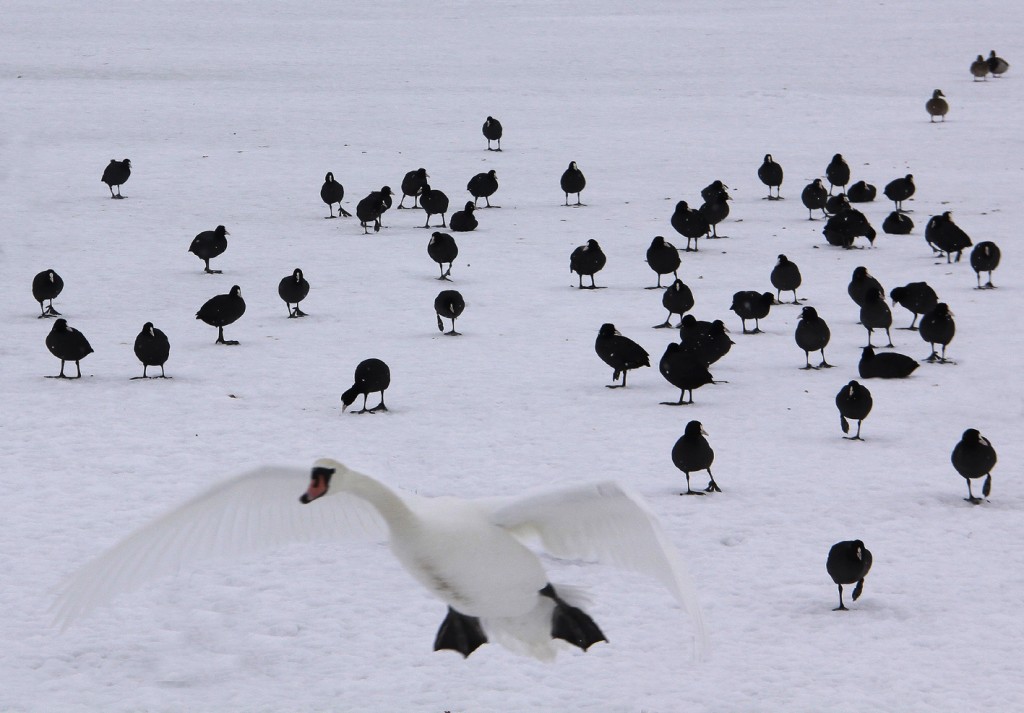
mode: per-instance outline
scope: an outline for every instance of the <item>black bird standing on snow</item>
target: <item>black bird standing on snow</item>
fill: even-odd
[[[64,286],[62,278],[52,269],[48,269],[37,274],[32,280],[32,294],[35,300],[40,303],[41,313],[40,318],[55,316],[61,316],[59,312],[55,310],[51,301],[60,294]],[[43,302],[49,300],[49,305],[44,307]]]
[[[700,354],[709,367],[727,354],[734,343],[728,335],[728,331],[722,320],[713,320],[707,330],[697,337],[697,345]]]
[[[434,301],[434,308],[437,315],[437,324],[439,331],[444,332],[444,328],[442,318],[450,319],[452,322],[452,330],[444,334],[454,336],[458,336],[461,334],[455,330],[455,321],[463,312],[465,308],[465,302],[461,293],[456,290],[442,290],[437,296]]]
[[[793,291],[793,300],[792,304],[800,304],[795,292],[802,283],[801,274],[797,265],[789,260],[785,254],[779,254],[777,262],[770,275],[770,281],[777,291],[777,299],[781,305],[781,291]]]
[[[903,286],[894,288],[890,293],[890,297],[894,305],[899,304],[912,312],[914,316],[911,325],[904,329],[917,330],[916,324],[918,317],[932,310],[938,304],[938,298],[933,288],[925,282],[914,282]]]
[[[816,178],[813,182],[805,186],[801,194],[801,200],[803,204],[809,211],[809,220],[814,220],[813,215],[813,211],[819,209],[822,211],[823,215],[827,217],[826,206],[828,195],[820,178]]]
[[[487,150],[492,151],[502,151],[501,146],[501,140],[503,133],[503,128],[500,122],[494,118],[488,115],[482,127],[482,132],[488,142]],[[491,141],[497,141],[497,146],[496,150],[491,148]]]
[[[428,256],[439,265],[441,272],[439,280],[443,280],[450,281],[450,272],[452,268],[454,259],[458,256],[458,247],[454,238],[450,234],[441,232],[434,232],[428,242],[427,249]],[[444,270],[444,263],[448,263],[448,269]]]
[[[146,322],[137,336],[134,343],[134,353],[144,367],[143,375],[139,377],[132,377],[132,380],[148,378],[167,378],[164,369],[164,365],[169,356],[170,347],[168,338],[162,330],[155,328],[152,322]],[[147,377],[147,369],[151,366],[159,366],[162,374],[158,377]]]
[[[939,116],[944,123],[945,117],[948,112],[949,106],[941,89],[935,89],[931,97],[926,103],[926,109],[930,116],[930,123],[933,123],[936,116]]]
[[[994,78],[998,78],[1009,69],[1009,65],[1006,60],[998,56],[994,50],[992,50],[986,62],[990,71]]]
[[[356,215],[359,219],[361,225],[364,229],[364,235],[369,233],[368,224],[373,223],[373,232],[379,232],[382,226],[382,215],[392,204],[392,192],[389,186],[384,186],[378,191],[373,191],[357,203],[356,210]]]
[[[357,395],[363,395],[364,399],[362,410],[354,413],[374,413],[379,410],[384,411],[388,410],[384,402],[384,391],[390,386],[391,376],[389,366],[380,359],[370,358],[359,363],[355,369],[353,386],[343,392],[341,399],[343,406],[343,413],[353,403]],[[368,394],[380,391],[381,399],[379,404],[371,409],[367,409],[366,405]]]
[[[783,179],[783,171],[782,166],[774,162],[771,154],[766,154],[762,163],[757,172],[758,177],[762,183],[768,187],[769,191],[767,198],[769,200],[781,200],[780,190]],[[776,188],[776,195],[772,196],[772,188]]]
[[[868,389],[855,380],[851,380],[848,384],[842,387],[835,397],[835,402],[841,416],[840,421],[842,432],[847,435],[849,431],[849,420],[857,420],[857,430],[854,436],[844,436],[843,438],[850,440],[863,440],[860,435],[862,421],[871,411],[873,404],[872,395]]]
[[[446,220],[445,216],[448,211],[449,205],[449,199],[442,191],[433,189],[426,183],[422,189],[420,196],[420,205],[426,213],[426,222],[423,228],[429,228],[429,222],[431,215],[439,214],[442,218],[442,227],[446,227]]]
[[[281,279],[278,288],[278,293],[280,297],[286,304],[289,314],[289,318],[296,318],[308,315],[299,308],[299,303],[308,295],[310,287],[309,283],[304,277],[301,269],[296,268],[292,274]],[[296,305],[293,310],[292,304]]]
[[[883,220],[882,227],[884,233],[895,235],[905,235],[911,233],[915,227],[912,219],[904,213],[899,211],[893,211]]]
[[[825,359],[824,350],[830,340],[830,330],[825,320],[821,318],[813,307],[803,307],[795,332],[795,341],[800,348],[805,351],[806,366],[802,369],[832,368]],[[822,360],[818,367],[811,366],[808,353],[821,350]]]
[[[246,305],[238,285],[234,285],[229,293],[217,295],[208,300],[199,310],[196,314],[196,318],[211,326],[216,326],[218,330],[218,337],[215,344],[237,345],[239,341],[224,341],[223,327],[236,321],[245,313]]]
[[[686,201],[678,201],[670,221],[673,228],[687,239],[686,252],[697,251],[697,240],[707,235],[711,229],[705,217],[697,210],[690,209]],[[690,248],[690,240],[694,240],[694,248]]]
[[[997,245],[991,241],[983,241],[975,246],[970,255],[970,264],[975,271],[977,276],[978,285],[977,289],[994,289],[995,287],[992,281],[992,271],[998,267],[1001,256],[1001,252]],[[981,285],[980,276],[982,272],[987,272],[989,278],[984,286]]]
[[[68,325],[65,319],[59,318],[54,323],[45,340],[46,345],[50,353],[61,360],[60,374],[49,378],[81,378],[79,361],[94,351],[88,341],[82,333]],[[65,376],[64,367],[67,361],[75,361],[77,375],[73,377]]]
[[[113,158],[104,170],[101,181],[107,184],[113,199],[122,199],[123,197],[120,192],[120,186],[124,184],[129,178],[131,173],[131,164],[129,159],[126,158],[121,161],[114,160]],[[115,185],[118,188],[116,196],[113,189]]]
[[[668,311],[668,315],[664,323],[654,326],[654,328],[671,328],[671,314],[678,314],[681,316],[694,307],[694,298],[689,287],[678,278],[662,293],[662,304]]]
[[[703,357],[696,350],[692,351],[683,348],[679,343],[671,342],[667,346],[665,351],[659,363],[659,371],[668,382],[682,391],[678,402],[660,402],[664,405],[688,405],[693,403],[693,390],[707,384],[714,383],[713,378]],[[688,390],[690,394],[690,399],[684,402],[684,398]]]
[[[720,200],[729,200],[731,199],[727,191],[728,187],[720,180],[716,180],[701,190],[701,195],[702,199],[705,203]]]
[[[418,169],[407,172],[404,177],[401,184],[401,189],[403,193],[398,209],[404,209],[404,197],[413,196],[414,202],[412,208],[418,208],[417,201],[429,177],[424,168],[418,168]]]
[[[858,266],[854,270],[851,276],[851,280],[848,286],[848,294],[853,301],[860,307],[864,306],[865,297],[869,290],[881,290],[884,296],[884,290],[878,280],[872,276],[864,266]]]
[[[693,420],[686,425],[683,435],[676,441],[671,454],[672,460],[676,467],[685,473],[687,484],[687,491],[680,495],[703,495],[704,493],[692,490],[690,484],[690,473],[703,470],[707,470],[710,480],[704,492],[722,492],[714,478],[710,468],[714,460],[714,452],[706,438],[707,433],[699,421]]]
[[[754,291],[739,291],[734,294],[730,309],[741,317],[743,334],[754,334],[761,333],[759,326],[759,319],[766,317],[775,301],[775,296],[769,292],[761,293]],[[744,323],[749,319],[755,320],[755,329],[748,331]]]
[[[856,237],[866,237],[871,245],[878,234],[864,214],[858,210],[847,208],[831,216],[823,228],[822,232],[829,244],[847,249],[852,248]]]
[[[824,209],[827,215],[832,216],[839,214],[852,209],[850,202],[845,192],[843,192],[828,197]]]
[[[467,189],[474,198],[473,204],[476,208],[478,199],[481,197],[485,198],[487,208],[496,207],[489,204],[489,197],[497,191],[498,187],[498,181],[496,175],[496,171],[492,169],[485,173],[478,173],[471,178],[467,185]]]
[[[204,261],[205,266],[204,271],[208,274],[221,274],[222,270],[214,270],[210,268],[209,261],[225,252],[227,247],[226,236],[230,234],[223,225],[219,225],[213,230],[203,231],[195,236],[188,251]]]
[[[702,204],[698,210],[699,214],[705,219],[711,230],[711,234],[707,239],[714,239],[726,237],[717,235],[717,224],[724,220],[731,213],[727,202],[731,199],[727,192],[723,190],[720,192],[712,193],[708,199]]]
[[[874,201],[877,195],[877,189],[874,185],[866,183],[865,181],[858,181],[850,186],[846,192],[848,199],[851,203],[864,203]]]
[[[574,193],[578,196],[576,206],[585,205],[580,202],[580,194],[586,185],[586,180],[584,175],[577,165],[575,161],[572,161],[561,177],[560,182],[561,188],[565,194],[565,205],[569,206],[568,195]]]
[[[613,382],[617,382],[620,374],[622,375],[622,384],[614,383],[606,386],[610,388],[626,387],[627,372],[633,369],[650,366],[649,353],[634,341],[620,334],[612,323],[605,323],[600,327],[598,335],[595,341],[595,350],[598,356],[609,366],[613,368]]]
[[[842,187],[844,191],[850,180],[850,168],[841,154],[835,154],[825,170],[826,179],[830,182],[829,195],[831,195],[833,187],[838,186]]]
[[[843,604],[843,585],[856,583],[852,597],[855,602],[863,592],[864,580],[872,565],[872,557],[871,553],[860,540],[838,542],[832,546],[829,552],[826,564],[827,571],[839,588],[839,606],[832,611],[846,611],[847,607]]]
[[[981,502],[981,498],[976,498],[973,494],[971,486],[971,480],[985,476],[982,492],[986,498],[990,495],[991,487],[991,471],[997,461],[997,456],[995,450],[989,441],[981,435],[977,429],[970,428],[964,431],[961,439],[954,448],[951,454],[951,460],[954,467],[967,482],[970,496],[964,500],[976,504]]]
[[[947,363],[945,352],[947,346],[952,340],[955,334],[955,323],[951,311],[946,303],[938,303],[935,307],[921,318],[919,329],[919,333],[923,340],[930,344],[932,352],[924,361],[931,362]],[[936,344],[942,345],[941,356],[936,350]]]
[[[663,236],[655,236],[646,252],[646,260],[648,264],[657,274],[657,285],[645,289],[657,289],[662,287],[660,283],[661,276],[671,273],[678,280],[677,271],[681,263],[677,247],[667,242]]]
[[[587,243],[574,249],[570,256],[570,271],[579,274],[579,289],[600,289],[594,283],[594,275],[606,265],[606,257],[596,240],[590,239]],[[584,275],[588,275],[592,281],[590,286],[584,287],[582,283]]]
[[[896,211],[903,212],[902,202],[908,199],[914,195],[916,188],[914,183],[912,174],[907,174],[906,177],[894,179],[885,186],[884,191],[884,195],[894,202]]]
[[[865,292],[860,311],[860,322],[868,331],[868,346],[872,346],[871,340],[874,329],[884,329],[888,342],[887,347],[893,347],[890,331],[893,319],[891,312],[885,300],[885,292],[880,288],[870,288]]]
[[[962,251],[973,244],[969,236],[957,225],[953,222],[951,212],[947,211],[940,215],[932,216],[926,225],[925,232],[925,240],[932,248],[934,252],[946,254],[948,265],[951,261],[951,253],[956,253],[956,262],[959,262],[962,256]]]
[[[463,210],[455,212],[449,220],[449,229],[455,232],[469,232],[475,230],[478,226],[478,222],[474,214],[475,206],[473,202],[467,202]]]
[[[346,217],[351,217],[351,214],[346,211],[341,205],[344,195],[344,189],[343,185],[336,181],[332,172],[327,172],[320,192],[320,196],[323,202],[329,206],[330,215],[324,218],[330,219],[335,217],[333,210],[333,204],[337,203],[339,207],[339,215]]]
[[[873,348],[869,346],[862,349],[862,355],[858,365],[859,376],[864,379],[871,378],[906,378],[920,365],[917,361],[906,355],[893,352],[876,354]]]

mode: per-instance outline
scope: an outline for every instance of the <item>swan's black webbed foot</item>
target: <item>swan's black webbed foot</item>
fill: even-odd
[[[552,585],[548,584],[545,588],[540,591],[541,595],[551,598],[555,603],[555,608],[552,614],[551,636],[565,641],[580,648],[585,651],[595,643],[607,640],[595,622],[582,610],[567,603],[557,595]]]
[[[480,624],[479,618],[462,614],[449,607],[447,615],[438,630],[434,644],[434,650],[454,650],[467,657],[480,646],[487,642],[487,638]]]

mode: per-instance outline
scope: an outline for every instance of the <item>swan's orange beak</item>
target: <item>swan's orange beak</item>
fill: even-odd
[[[306,492],[300,498],[301,504],[307,504],[325,495],[328,491],[331,477],[334,471],[327,468],[313,468],[311,476],[311,480]]]

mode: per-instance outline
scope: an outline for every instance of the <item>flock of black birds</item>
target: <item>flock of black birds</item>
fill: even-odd
[[[719,239],[718,226],[730,215],[728,186],[717,179],[701,191],[702,205],[693,210],[685,200],[677,202],[668,224],[688,242],[680,250],[660,235],[652,238],[645,261],[656,274],[662,300],[669,316],[655,328],[671,328],[672,315],[679,315],[680,341],[669,343],[658,363],[659,373],[680,392],[679,400],[661,403],[676,406],[693,404],[693,391],[716,382],[709,370],[734,344],[722,320],[703,322],[688,313],[696,303],[691,289],[679,278],[680,252],[697,252],[699,239]],[[825,168],[825,181],[818,177],[802,189],[801,200],[811,221],[818,210],[826,221],[822,232],[828,244],[851,250],[860,236],[873,245],[878,233],[854,204],[874,202],[878,189],[862,180],[851,184],[851,169],[841,154],[836,153]],[[883,286],[863,267],[855,268],[848,289],[868,336],[858,367],[861,380],[907,378],[921,365],[916,359],[894,352],[876,352],[872,339],[876,330],[883,331],[888,343],[878,349],[892,348],[892,316]],[[472,176],[466,187],[473,199],[448,219],[449,197],[430,185],[427,170],[419,168],[404,174],[398,207],[424,210],[428,230],[433,216],[440,216],[441,227],[460,233],[477,229],[475,211],[481,198],[488,209],[499,185],[495,169]],[[951,364],[945,353],[955,334],[953,313],[926,282],[913,282],[892,289],[888,297],[914,314],[910,326],[932,347],[924,361]],[[735,293],[730,309],[740,318],[743,335],[761,334],[760,324],[781,301],[783,292],[792,292],[794,306],[805,301],[796,295],[803,281],[799,267],[782,254],[769,275],[773,291],[743,290]],[[671,451],[672,463],[686,475],[686,495],[722,492],[710,470],[715,456],[701,421],[691,420]],[[612,388],[625,388],[628,371],[651,366],[649,353],[634,340],[620,334],[611,322],[600,326],[594,351],[613,371]],[[951,459],[955,470],[967,480],[970,503],[982,502],[973,493],[970,480],[985,477],[982,494],[988,498],[996,455],[990,443],[971,427],[953,449]],[[373,357],[357,364],[353,385],[341,395],[343,412],[363,395],[362,414],[388,410],[383,399],[391,378],[389,365]],[[853,600],[859,597],[873,557],[860,540],[839,542],[829,552],[826,568],[839,588],[840,610],[845,609],[842,585],[856,583]],[[80,361],[94,351],[85,336],[59,317],[46,338],[47,349],[61,361],[60,373],[52,378],[81,378]],[[805,355],[805,371],[831,367],[824,355],[831,336],[829,326],[813,306],[804,305],[793,338]],[[949,263],[960,261],[963,251],[974,244],[947,212],[929,218],[924,234],[928,246]],[[851,421],[858,422],[855,434],[844,439],[863,441],[860,428],[874,406],[870,390],[853,379],[834,396],[843,434],[849,434]],[[218,329],[217,344],[238,344],[224,338],[224,328],[238,320],[247,309],[238,284],[227,293],[216,295],[201,306],[195,317]],[[895,206],[881,226],[886,234],[906,235],[915,228],[903,205],[917,192],[913,175],[908,174],[886,183],[882,193]],[[149,367],[160,367],[160,379],[171,348],[166,334],[147,321],[134,342],[134,352],[143,365],[143,379]],[[597,240],[591,239],[570,253],[570,270],[578,276],[578,289],[597,290],[595,276],[608,261]],[[383,214],[393,206],[393,192],[387,185],[358,201],[355,212],[364,233],[381,231]],[[204,273],[219,274],[209,263],[226,251],[228,231],[223,225],[196,235],[188,250],[204,262]],[[61,316],[52,305],[65,283],[55,271],[49,268],[34,276],[31,293],[40,306],[40,318]],[[992,272],[999,266],[1001,251],[993,241],[975,244],[969,261],[977,276],[977,289],[993,289]],[[456,337],[455,323],[466,307],[461,292],[446,288],[433,301],[439,331]],[[439,280],[448,281],[459,249],[451,233],[434,231],[427,244],[427,254],[440,268]],[[299,306],[311,290],[301,268],[281,279],[277,290],[291,318],[306,316]],[[783,167],[768,153],[756,172],[771,201],[782,201]],[[565,206],[582,207],[581,194],[588,183],[574,160],[559,179]],[[329,171],[319,193],[332,218],[352,216],[342,205],[346,190]],[[113,199],[122,199],[121,188],[132,174],[130,160],[111,160],[101,176]],[[980,56],[970,69],[977,79],[1003,74],[1010,66],[993,52],[987,61]],[[489,115],[481,128],[489,151],[501,152],[502,123]],[[933,121],[949,112],[943,93],[936,89],[926,107]],[[690,474],[706,470],[710,480],[703,492],[691,489]],[[368,395],[380,393],[380,404],[367,408]],[[64,374],[67,361],[76,363],[75,377]],[[821,362],[812,366],[810,354],[820,352]],[[662,276],[673,275],[673,283],[663,287]],[[445,333],[444,319],[451,321],[451,329]]]

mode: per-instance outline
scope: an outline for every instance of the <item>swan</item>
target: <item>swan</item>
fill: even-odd
[[[601,562],[651,576],[667,588],[692,619],[694,654],[699,659],[706,655],[707,636],[696,592],[678,552],[642,499],[610,480],[510,498],[467,499],[399,494],[378,480],[353,470],[332,459],[321,458],[307,472],[296,468],[263,467],[218,484],[130,535],[73,573],[59,588],[51,611],[62,628],[111,598],[156,577],[176,572],[194,560],[212,556],[229,557],[288,543],[360,535],[389,540],[391,551],[412,577],[449,607],[434,644],[435,650],[452,649],[467,657],[484,642],[494,641],[519,654],[552,661],[557,653],[554,639],[562,639],[583,649],[605,638],[597,624],[572,602],[574,588],[557,589],[548,579],[539,556],[526,544],[536,542],[546,554],[559,558]],[[308,477],[308,488],[295,498]]]

